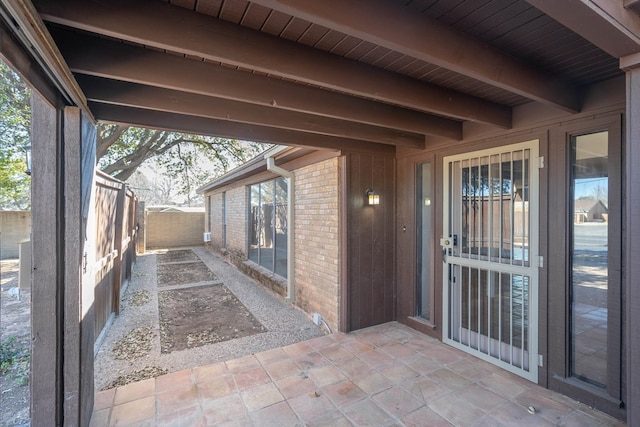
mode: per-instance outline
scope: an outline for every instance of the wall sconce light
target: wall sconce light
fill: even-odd
[[[26,168],[25,173],[30,176],[31,175],[32,161],[31,145],[30,144],[23,147],[23,148],[25,152],[26,162]]]
[[[424,205],[426,206],[430,206],[431,204],[431,199],[428,197],[427,196],[424,200]]]
[[[365,193],[365,199],[367,203],[367,205],[371,206],[380,204],[380,197],[377,192],[371,189],[367,189]]]

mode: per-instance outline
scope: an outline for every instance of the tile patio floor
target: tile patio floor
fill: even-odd
[[[156,378],[97,393],[91,426],[197,426],[218,425],[241,426],[339,426],[362,425],[387,426],[474,426],[531,425],[594,426],[625,425],[619,421],[559,394],[540,387],[395,322],[391,322],[348,334],[334,334],[228,361],[177,372]],[[528,406],[536,407],[536,414],[528,414]]]

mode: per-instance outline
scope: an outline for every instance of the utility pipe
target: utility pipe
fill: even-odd
[[[275,161],[273,156],[277,153],[272,152],[265,155],[268,170],[287,179],[288,186],[287,203],[287,257],[287,295],[285,299],[287,303],[295,303],[295,260],[294,256],[295,250],[295,241],[294,237],[295,223],[294,207],[295,193],[295,174],[280,167],[275,165]]]

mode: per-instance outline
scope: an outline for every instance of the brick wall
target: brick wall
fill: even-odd
[[[19,253],[18,246],[18,242],[30,239],[31,227],[31,211],[0,211],[0,259],[5,259],[18,258]]]
[[[295,304],[310,315],[314,312],[320,313],[333,330],[337,332],[339,320],[340,270],[339,179],[339,159],[335,157],[295,170],[296,190],[295,211],[296,218],[295,237],[295,277],[296,295]],[[227,187],[226,193],[227,223],[227,249],[225,253],[231,263],[244,272],[275,292],[284,296],[286,292],[286,280],[262,268],[247,260],[247,188],[244,184],[234,188]],[[222,192],[208,194],[211,198],[208,205],[212,240],[209,248],[221,253],[222,237]],[[267,175],[266,180],[273,179],[273,175]]]
[[[222,193],[217,193],[208,197],[209,202],[207,206],[207,213],[208,223],[206,227],[207,231],[211,232],[211,242],[208,244],[218,251],[222,250]]]
[[[247,191],[245,185],[240,187],[229,189],[226,194],[227,222],[227,251],[235,264],[247,259],[247,255],[246,251],[247,247]]]
[[[159,248],[164,248],[201,245],[203,244],[203,235],[205,214],[201,212],[147,212],[146,217],[146,245],[148,249]]]
[[[295,213],[296,217],[295,240],[295,252],[296,304],[307,313],[320,312],[334,331],[338,331],[340,284],[340,228],[339,161],[337,157],[296,170],[296,196]]]

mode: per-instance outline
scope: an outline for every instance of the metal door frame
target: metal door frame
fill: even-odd
[[[540,191],[539,178],[539,170],[542,160],[539,156],[539,139],[519,143],[445,157],[443,163],[443,233],[449,237],[450,229],[452,184],[450,178],[450,164],[456,160],[477,159],[494,155],[523,150],[530,149],[529,174],[529,248],[529,266],[517,266],[486,260],[457,257],[452,257],[450,249],[452,242],[451,238],[443,237],[440,242],[443,247],[443,315],[442,319],[443,331],[443,342],[536,383],[538,382],[538,327],[539,269],[542,260],[539,256],[539,195]],[[450,265],[456,265],[505,273],[514,273],[529,277],[528,344],[528,368],[521,368],[501,360],[491,355],[489,349],[486,353],[463,343],[450,338],[450,280],[449,275]],[[492,337],[487,337],[490,348]],[[449,257],[457,262],[452,263]]]

